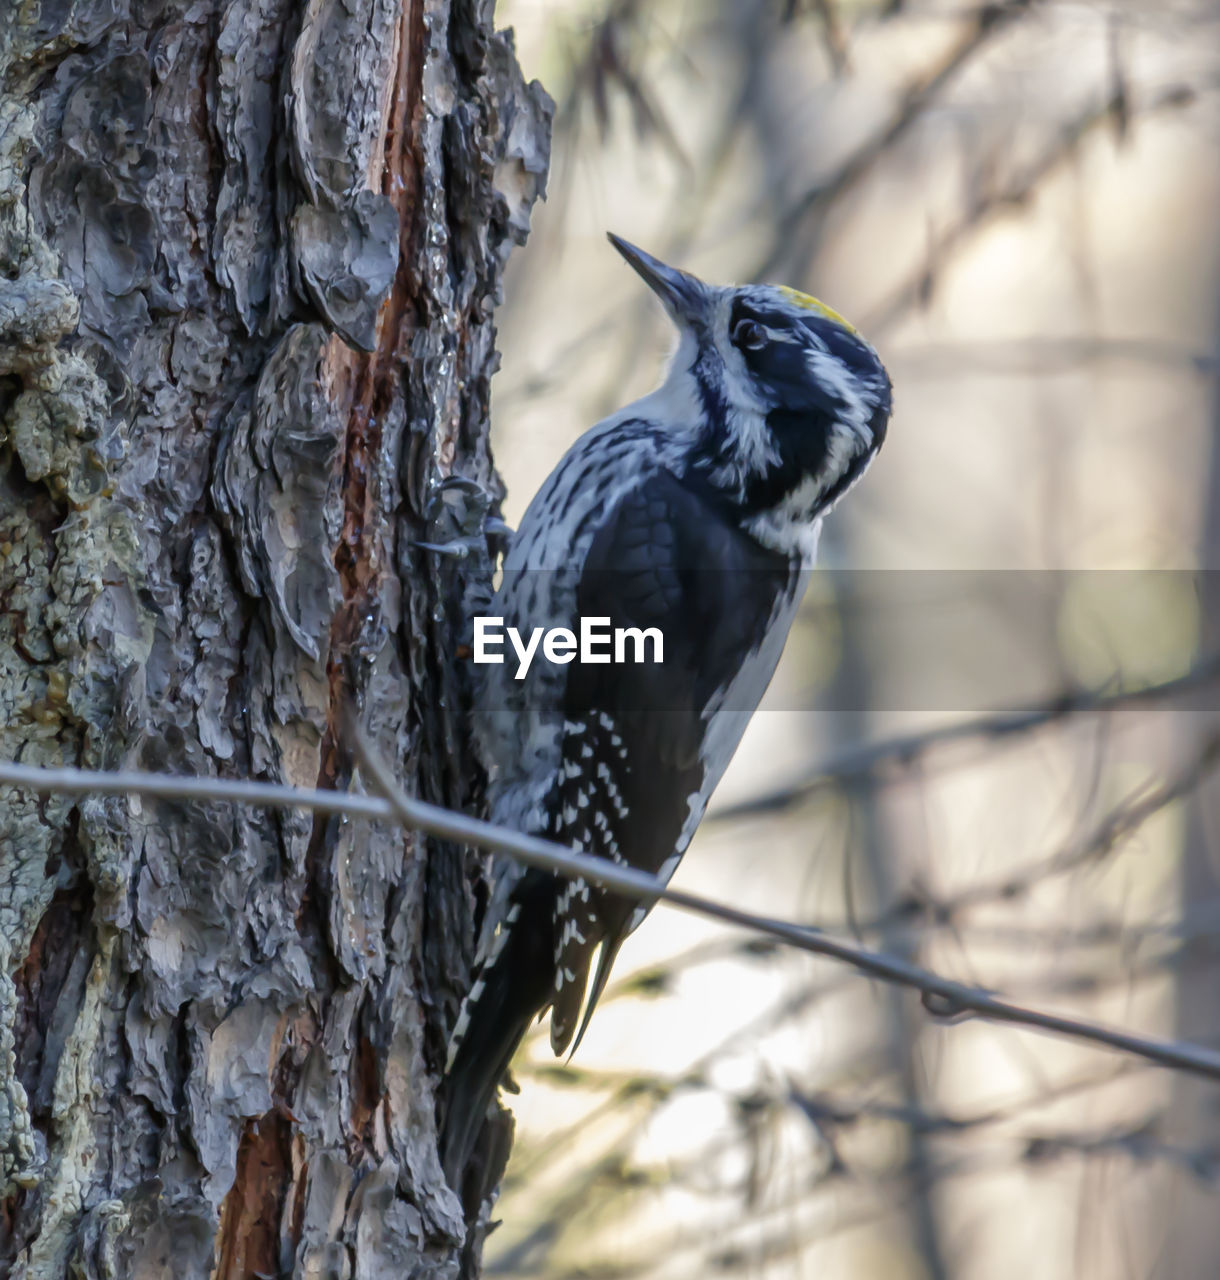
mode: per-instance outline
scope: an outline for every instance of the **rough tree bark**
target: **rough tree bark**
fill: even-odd
[[[470,494],[435,494],[439,478],[458,472],[496,492],[486,433],[497,291],[510,246],[523,240],[546,173],[550,102],[525,83],[485,0],[3,0],[0,28],[0,755],[30,763],[141,767],[347,788],[354,773],[335,726],[348,701],[412,791],[477,811],[481,782],[467,735],[461,606],[486,568],[477,556],[441,564],[414,541],[462,536],[479,518]],[[480,876],[462,854],[388,829],[234,808],[100,799],[78,804],[0,792],[0,1272],[22,1277],[451,1276],[478,1271],[479,1227],[470,1238],[436,1160],[434,1106],[446,1031],[466,975]]]

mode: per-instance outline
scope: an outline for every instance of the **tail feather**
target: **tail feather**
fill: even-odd
[[[584,1014],[568,1055],[569,1061],[580,1045],[595,1008],[604,990],[618,952],[627,934],[621,932],[616,937],[603,939],[599,951],[597,968],[585,1002]]]
[[[440,1139],[441,1163],[451,1187],[457,1188],[478,1140],[499,1083],[529,1025],[553,994],[554,960],[553,932],[555,881],[548,873],[530,873],[523,881],[498,946],[486,962],[465,1003],[454,1032],[445,1088],[446,1104]]]

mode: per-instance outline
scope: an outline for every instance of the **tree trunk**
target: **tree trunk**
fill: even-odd
[[[0,21],[0,756],[28,763],[147,768],[346,789],[354,771],[337,725],[347,704],[412,792],[477,812],[482,784],[469,741],[461,609],[486,586],[486,556],[442,560],[414,543],[466,537],[477,552],[485,497],[498,491],[487,442],[487,388],[495,363],[492,315],[504,263],[545,183],[550,106],[539,86],[523,84],[508,36],[494,34],[488,0],[13,0]],[[104,799],[75,802],[0,792],[0,1274],[27,1277],[453,1276],[478,1272],[479,1225],[470,1234],[437,1163],[434,1103],[448,1028],[465,982],[481,873],[458,851],[386,827],[214,805]],[[451,472],[482,486],[435,493]]]
[[[1165,1280],[1188,1280],[1220,1273],[1220,1220],[1217,1216],[1214,1184],[1204,1177],[1194,1180],[1180,1176],[1169,1183],[1168,1202],[1154,1204],[1150,1229],[1157,1244],[1164,1243],[1158,1258]],[[1201,905],[1214,902],[1220,889],[1220,784],[1214,774],[1203,779],[1190,797],[1179,878],[1180,911],[1184,920]],[[1202,524],[1198,558],[1200,627],[1198,657],[1207,661],[1220,652],[1220,380],[1213,386],[1211,451],[1200,501]],[[1176,1033],[1185,1040],[1214,1044],[1220,1024],[1220,940],[1212,930],[1189,940],[1176,979]],[[1220,1152],[1220,1112],[1213,1083],[1181,1074],[1175,1079],[1170,1117],[1175,1140],[1203,1152]],[[1180,713],[1184,754],[1197,752],[1204,735],[1214,728],[1210,717]],[[1216,334],[1216,353],[1220,359],[1220,333]]]

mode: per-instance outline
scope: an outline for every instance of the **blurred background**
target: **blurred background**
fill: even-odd
[[[750,909],[824,927],[1032,1006],[1163,1036],[1220,1046],[1220,626],[1220,396],[1220,11],[1213,1],[973,4],[945,0],[501,0],[499,22],[515,27],[522,63],[557,99],[551,193],[509,275],[492,421],[511,523],[573,438],[601,416],[657,384],[670,337],[660,308],[603,239],[607,228],[715,282],[767,279],[811,291],[855,322],[878,348],[895,381],[895,415],[880,459],[826,526],[820,572],[776,679],[675,882]],[[820,1280],[1210,1279],[1220,1274],[1220,1086],[1092,1047],[977,1020],[937,1021],[917,999],[847,969],[658,908],[622,949],[614,983],[573,1062],[555,1063],[541,1034],[517,1058],[519,1136],[486,1257],[488,1274],[517,1277],[815,1277]]]

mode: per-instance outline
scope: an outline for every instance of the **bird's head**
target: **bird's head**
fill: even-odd
[[[787,552],[806,546],[820,518],[861,475],[883,442],[891,407],[891,382],[875,351],[845,319],[814,298],[794,289],[769,285],[716,287],[663,263],[615,235],[609,237],[615,247],[658,296],[679,330],[679,343],[661,394],[689,420],[675,424],[690,444],[683,455],[690,470],[737,510],[742,524],[763,541]]]

